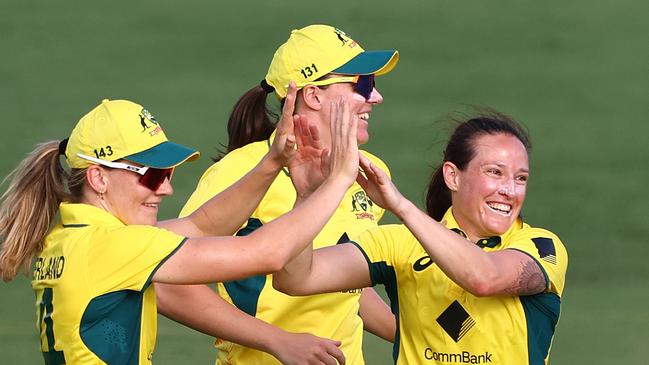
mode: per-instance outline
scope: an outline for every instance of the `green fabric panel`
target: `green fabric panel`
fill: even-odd
[[[527,325],[528,345],[529,365],[545,365],[544,360],[548,355],[552,340],[559,317],[560,313],[560,297],[554,293],[543,293],[535,295],[519,297],[525,313]]]
[[[143,292],[128,290],[122,290],[105,294],[93,299],[84,312],[80,325],[80,336],[85,345],[97,356],[109,365],[137,365],[139,360],[141,320],[143,300]]]
[[[399,305],[397,283],[396,273],[393,267],[388,265],[385,261],[377,262],[371,262],[369,258],[360,245],[354,241],[350,241],[350,243],[355,245],[361,252],[368,263],[369,270],[371,281],[373,286],[377,284],[383,284],[390,301],[391,312],[395,315],[396,323],[396,332],[393,347],[393,359],[395,364],[397,364],[400,344],[400,328]]]
[[[55,350],[55,336],[53,330],[53,322],[51,315],[53,311],[53,288],[45,288],[43,292],[42,299],[40,305],[40,315],[41,317],[39,323],[43,323],[45,327],[46,336],[48,344],[48,352],[42,352],[45,364],[46,365],[64,365],[65,361],[64,352]]]
[[[257,306],[261,292],[265,285],[266,279],[266,275],[259,275],[240,280],[225,282],[223,283],[235,306],[241,310],[252,316],[256,316]],[[246,236],[263,225],[259,219],[254,218],[250,218],[246,226],[237,232],[236,236]]]

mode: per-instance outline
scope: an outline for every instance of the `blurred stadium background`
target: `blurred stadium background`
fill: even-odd
[[[551,364],[646,364],[649,358],[648,255],[649,218],[647,186],[649,175],[648,121],[649,69],[648,24],[649,3],[629,0],[556,1],[506,0],[476,1],[418,0],[401,2],[374,0],[312,2],[308,1],[105,1],[1,1],[0,30],[0,176],[5,176],[37,142],[66,137],[80,116],[104,98],[128,98],[144,104],[161,122],[172,139],[201,149],[204,158],[177,171],[174,196],[167,199],[160,218],[175,217],[221,142],[226,142],[225,126],[231,106],[242,93],[262,79],[275,48],[287,38],[290,30],[314,23],[332,24],[342,29],[368,49],[397,48],[402,54],[396,71],[377,80],[386,103],[374,109],[371,120],[372,141],[365,147],[388,162],[397,185],[414,201],[421,202],[431,166],[436,164],[451,124],[443,121],[449,113],[472,105],[493,107],[518,119],[529,128],[533,141],[531,182],[524,214],[530,223],[556,231],[569,249],[570,262],[562,314],[551,355]],[[3,364],[42,364],[36,335],[33,296],[27,279],[22,278],[0,286],[0,352]],[[213,364],[212,339],[161,318],[155,362],[159,365],[180,363]],[[390,345],[368,334],[365,351],[367,364],[391,364]]]

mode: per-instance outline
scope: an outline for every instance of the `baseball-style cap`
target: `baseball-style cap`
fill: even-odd
[[[371,74],[380,75],[390,72],[396,65],[399,59],[399,54],[397,50],[366,51],[356,42],[339,29],[326,25],[312,25],[299,29],[293,30],[288,40],[277,49],[272,60],[264,82],[273,87],[278,98],[282,99],[287,95],[288,84],[291,80],[301,83],[313,81],[332,72],[347,75],[366,75]]]
[[[188,160],[195,160],[201,155],[198,151],[169,141],[161,127],[150,112],[140,105],[127,100],[112,100],[104,99],[100,104],[80,119],[70,135],[65,152],[68,163],[71,168],[86,168],[93,163],[78,156],[80,154],[107,161],[112,161],[123,159],[146,166],[162,169],[174,167]]]

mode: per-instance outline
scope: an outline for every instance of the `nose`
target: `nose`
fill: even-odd
[[[515,183],[512,179],[507,181],[503,182],[501,186],[499,188],[498,193],[505,196],[510,196],[515,195],[516,191],[515,187]]]
[[[373,88],[372,92],[369,99],[367,99],[367,102],[371,104],[379,104],[383,102],[383,97],[376,88]]]
[[[156,191],[156,195],[167,196],[168,196],[172,195],[174,191],[172,185],[170,181],[170,177],[166,177],[163,182]]]

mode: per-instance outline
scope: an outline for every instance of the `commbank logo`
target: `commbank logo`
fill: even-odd
[[[461,305],[458,301],[454,301],[437,319],[437,322],[444,330],[456,343],[460,341],[465,334],[474,327],[475,321]]]

